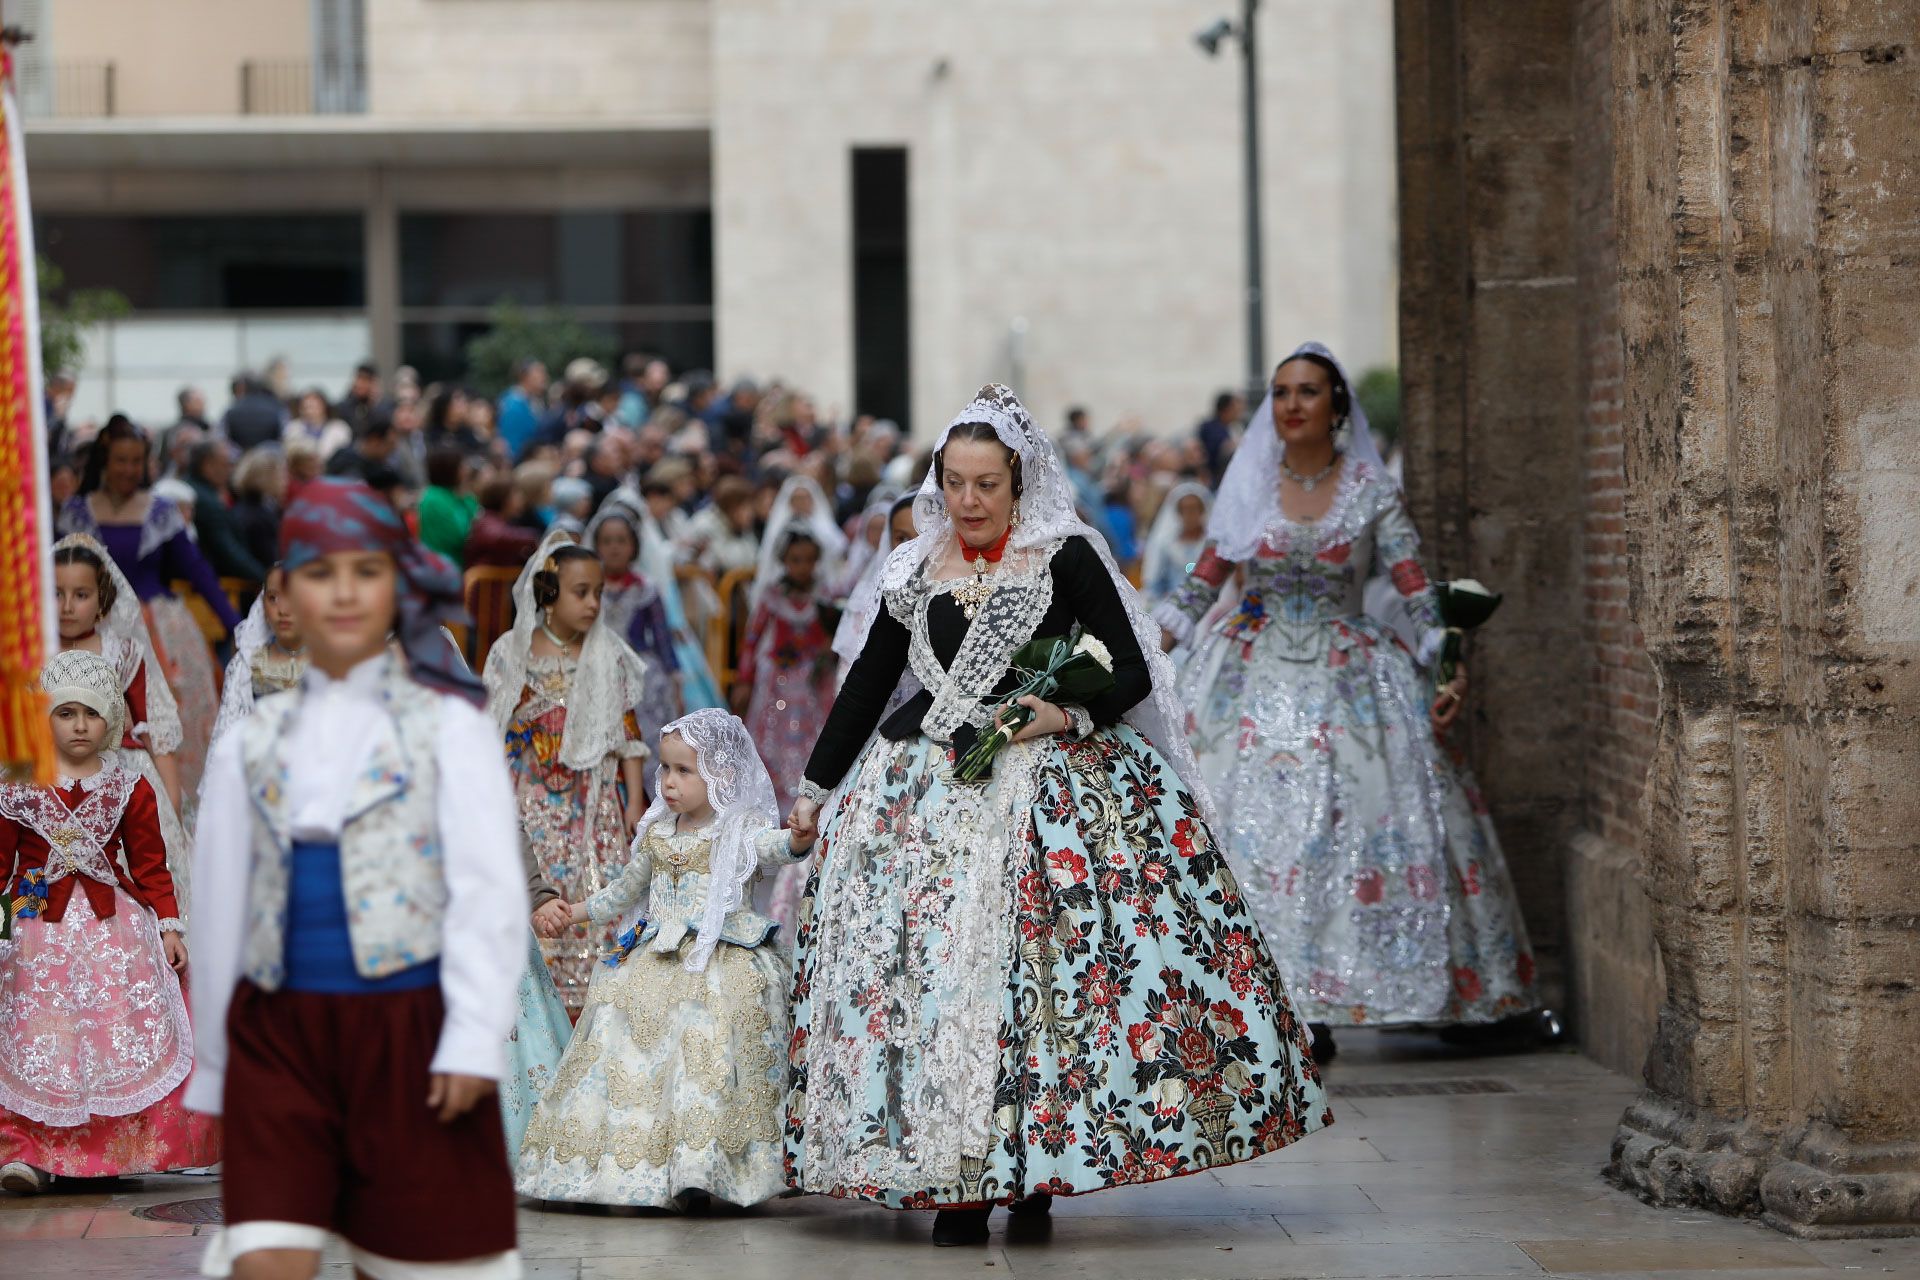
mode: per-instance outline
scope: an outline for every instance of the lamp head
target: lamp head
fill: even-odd
[[[1210,57],[1218,56],[1220,45],[1234,35],[1234,26],[1227,18],[1221,18],[1195,35],[1195,41],[1204,52]]]

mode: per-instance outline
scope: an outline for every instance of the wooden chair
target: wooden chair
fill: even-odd
[[[721,577],[716,587],[721,606],[709,624],[708,643],[708,662],[723,695],[730,694],[740,649],[750,618],[749,591],[757,570],[749,568],[731,570]]]
[[[514,618],[512,591],[521,571],[516,568],[501,566],[476,566],[466,570],[464,578],[464,602],[474,622],[468,636],[467,657],[475,673],[483,672],[488,653],[496,640],[511,629]]]

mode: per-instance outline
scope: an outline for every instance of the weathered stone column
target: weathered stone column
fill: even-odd
[[[1753,1213],[1800,1235],[1920,1232],[1920,1095],[1911,1078],[1920,1038],[1920,128],[1920,0],[1615,0],[1616,198],[1633,607],[1659,681],[1658,735],[1645,801],[1644,857],[1666,985],[1643,1099],[1625,1115],[1610,1175],[1652,1200]]]

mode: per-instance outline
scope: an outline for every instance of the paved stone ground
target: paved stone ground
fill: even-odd
[[[654,1214],[521,1211],[522,1246],[533,1280],[871,1280],[1017,1277],[1021,1280],[1265,1280],[1282,1277],[1744,1277],[1783,1280],[1920,1274],[1920,1240],[1802,1242],[1753,1223],[1645,1207],[1598,1177],[1616,1121],[1635,1091],[1631,1082],[1567,1051],[1492,1057],[1464,1055],[1416,1034],[1342,1033],[1342,1055],[1330,1072],[1338,1123],[1287,1151],[1220,1172],[1057,1203],[1051,1227],[1039,1236],[1010,1232],[1001,1213],[987,1248],[936,1250],[924,1243],[931,1216],[856,1207],[816,1198],[785,1200],[740,1215],[688,1218]],[[165,1178],[111,1194],[0,1200],[0,1276],[41,1277],[69,1274],[89,1280],[170,1280],[195,1274],[202,1243],[192,1226],[146,1221],[130,1212],[141,1205],[215,1196],[218,1184],[206,1178]],[[1510,1091],[1381,1095],[1385,1086],[1489,1087]],[[347,1280],[349,1268],[332,1261],[326,1280]]]

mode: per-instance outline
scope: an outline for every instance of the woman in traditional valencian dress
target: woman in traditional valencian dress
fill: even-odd
[[[600,561],[563,531],[554,531],[544,538],[515,585],[516,625],[489,650],[484,676],[490,713],[504,735],[529,867],[570,902],[599,891],[627,862],[627,840],[646,807],[642,771],[649,752],[632,708],[639,702],[649,674],[644,662],[600,620],[602,579]],[[583,1004],[592,967],[611,938],[570,926],[560,937],[542,940],[542,950],[568,1012],[576,1017]]]
[[[1043,1213],[1051,1197],[1200,1172],[1281,1148],[1330,1121],[1304,1031],[1213,838],[1157,633],[1096,536],[1078,518],[1058,454],[1008,389],[988,386],[943,433],[915,513],[920,536],[891,552],[881,578],[884,602],[819,739],[789,825],[802,838],[818,822],[824,845],[801,912],[795,963],[793,1076],[786,1117],[788,1180],[795,1188],[904,1208],[940,1208],[935,1243],[980,1243],[995,1203]],[[976,740],[1016,683],[1009,660],[1030,639],[1069,636],[1077,627],[1109,650],[1114,687],[1080,707],[1025,700],[1036,716],[976,784],[955,779],[955,755]],[[909,667],[924,687],[883,722],[884,709]]]
[[[80,489],[58,515],[61,534],[86,534],[105,546],[139,597],[151,638],[177,704],[182,736],[176,756],[185,825],[192,830],[192,803],[197,794],[219,707],[211,652],[189,609],[170,589],[172,580],[187,579],[230,634],[239,621],[216,574],[191,537],[191,523],[175,504],[153,493],[146,483],[149,445],[140,429],[124,417],[115,416],[90,446]]]
[[[659,727],[678,718],[682,712],[682,691],[678,677],[679,659],[663,593],[649,575],[641,570],[640,555],[643,523],[638,513],[627,505],[619,491],[614,491],[585,528],[582,541],[600,557],[605,577],[602,605],[603,623],[648,662],[648,683],[635,712],[651,750],[657,754]]]
[[[1477,788],[1443,743],[1463,692],[1457,683],[1436,696],[1424,672],[1443,640],[1435,599],[1417,558],[1418,539],[1397,487],[1381,464],[1350,382],[1328,349],[1311,343],[1284,361],[1223,481],[1209,524],[1210,545],[1187,584],[1155,611],[1171,642],[1188,641],[1178,689],[1193,715],[1189,736],[1221,810],[1221,841],[1305,1016],[1315,1024],[1487,1023],[1534,1008],[1533,960],[1499,843]],[[1390,579],[1422,636],[1417,657],[1362,608],[1362,592],[1373,575]],[[1238,564],[1246,573],[1239,604],[1206,627],[1197,626]],[[1315,1026],[1315,1052],[1331,1056],[1331,1031]]]

